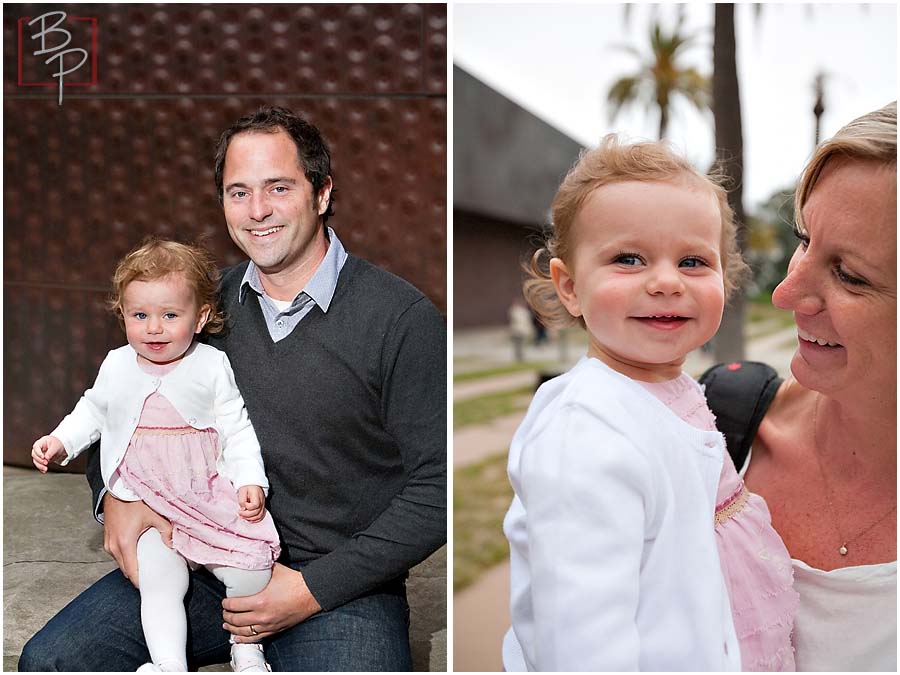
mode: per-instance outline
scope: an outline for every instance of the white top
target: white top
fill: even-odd
[[[510,447],[509,474],[516,495],[503,524],[511,549],[511,629],[504,638],[503,655],[505,670],[578,671],[739,671],[740,655],[714,535],[713,520],[717,487],[724,456],[724,438],[716,431],[704,431],[687,424],[641,386],[596,360],[584,357],[569,372],[540,387]]]
[[[854,672],[897,671],[897,561],[879,564],[846,567],[828,571],[811,567],[801,560],[792,559],[795,588],[800,596],[800,605],[795,619],[794,642],[797,671],[847,671]],[[749,455],[740,474],[745,473],[750,460]]]
[[[815,569],[798,560],[793,560],[795,587],[800,596],[800,606],[796,617],[794,636],[797,671],[878,671],[897,672],[897,562],[841,568],[830,571]]]
[[[71,412],[50,435],[60,438],[68,454],[62,465],[68,464],[99,438],[101,442],[101,472],[106,488],[115,496],[128,502],[140,499],[118,477],[116,470],[123,459],[130,440],[137,426],[146,398],[156,391],[164,396],[188,424],[197,429],[216,428],[221,449],[216,469],[230,480],[236,489],[246,485],[259,485],[267,492],[269,484],[266,478],[259,444],[235,381],[229,361],[225,353],[207,345],[194,342],[177,367],[163,376],[149,374],[139,367],[135,350],[129,345],[110,351],[102,363],[93,387],[87,390]]]

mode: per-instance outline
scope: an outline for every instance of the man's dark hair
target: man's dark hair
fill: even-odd
[[[281,107],[267,106],[259,109],[254,113],[242,117],[221,135],[217,145],[215,157],[215,182],[220,203],[224,203],[223,176],[225,157],[232,138],[237,134],[245,132],[277,133],[282,130],[288,134],[294,142],[297,150],[299,164],[313,189],[313,197],[317,196],[331,174],[330,159],[330,152],[322,135],[316,127],[289,109]],[[327,209],[322,217],[324,223],[333,214],[334,188],[332,188]]]

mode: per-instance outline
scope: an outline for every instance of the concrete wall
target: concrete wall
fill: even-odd
[[[581,145],[480,81],[458,66],[454,66],[453,130],[454,134],[453,179],[453,209],[485,214],[495,219],[534,226],[541,226],[549,221],[550,203],[560,182],[577,158]]]
[[[459,67],[454,65],[454,163],[453,167],[454,267],[454,329],[507,324],[507,310],[513,298],[521,289],[521,261],[535,249],[541,230],[549,223],[551,202],[561,180],[578,157],[580,145]]]
[[[466,211],[454,210],[453,246],[454,252],[454,330],[478,327],[507,325],[509,308],[514,297],[521,297],[523,273],[521,265],[540,243],[540,232],[536,229]]]

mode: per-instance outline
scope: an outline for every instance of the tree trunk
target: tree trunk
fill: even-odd
[[[716,156],[722,169],[728,178],[729,202],[734,212],[737,225],[740,250],[744,250],[746,235],[742,200],[743,154],[742,125],[738,79],[736,65],[736,46],[734,24],[734,5],[730,3],[716,3],[715,8],[713,55],[713,110],[715,122]],[[744,292],[736,292],[726,309],[721,327],[714,341],[714,357],[719,362],[727,362],[744,358]]]

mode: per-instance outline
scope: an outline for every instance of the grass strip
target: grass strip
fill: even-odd
[[[517,389],[493,393],[462,400],[454,403],[454,430],[467,426],[486,423],[496,418],[526,409],[534,392],[534,386],[528,385]]]
[[[545,362],[525,362],[501,366],[480,370],[471,371],[454,374],[453,381],[456,383],[476,380],[516,373],[521,372],[532,371],[537,372],[547,368],[551,365],[550,362]]]
[[[502,521],[514,495],[507,477],[507,453],[503,452],[477,463],[456,469],[454,473],[454,557],[454,591],[459,591],[474,582],[481,573],[506,559],[509,554],[508,543],[502,531]]]
[[[793,318],[792,313],[775,307],[771,303],[770,299],[766,298],[765,300],[755,301],[748,302],[745,306],[745,322],[750,323],[773,319],[778,321],[778,325],[789,325],[793,323]]]

